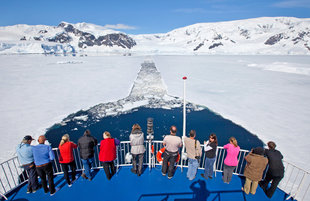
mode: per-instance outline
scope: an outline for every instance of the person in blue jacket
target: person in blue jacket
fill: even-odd
[[[33,154],[32,150],[32,146],[30,145],[33,140],[33,139],[30,135],[26,135],[23,139],[22,141],[16,148],[17,155],[19,160],[22,165],[22,166],[28,174],[28,182],[27,193],[35,193],[39,188],[39,184],[38,182],[36,169],[35,167]]]
[[[51,192],[50,193],[51,196],[55,194],[56,192],[54,183],[53,178],[53,172],[52,161],[55,159],[54,154],[50,145],[46,145],[44,144],[46,140],[45,136],[41,135],[38,139],[39,144],[35,146],[34,145],[32,149],[33,151],[34,160],[36,167],[37,172],[41,179],[42,185],[43,188],[45,193]],[[47,184],[46,175],[48,178],[49,187],[48,189]]]

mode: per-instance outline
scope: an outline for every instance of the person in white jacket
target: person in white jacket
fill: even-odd
[[[139,176],[142,174],[143,161],[145,149],[144,142],[144,133],[143,133],[139,124],[134,124],[132,128],[132,131],[129,137],[131,146],[131,153],[133,157],[133,161],[132,163],[133,167],[132,167],[131,171]],[[138,167],[137,164],[137,158],[138,160]]]

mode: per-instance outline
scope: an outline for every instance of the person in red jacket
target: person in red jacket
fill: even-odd
[[[104,138],[100,143],[100,148],[99,159],[102,163],[103,161],[103,166],[107,179],[110,180],[115,173],[115,170],[114,161],[116,158],[116,146],[120,144],[120,142],[118,139],[114,138],[112,138],[110,133],[107,131],[106,130],[103,134],[103,138]]]
[[[62,138],[59,145],[60,156],[59,157],[59,161],[61,165],[64,172],[64,176],[66,180],[69,187],[73,186],[72,185],[72,184],[76,178],[76,165],[74,159],[73,153],[73,149],[77,149],[77,145],[75,143],[71,142],[68,134],[65,134]],[[72,179],[71,182],[69,176],[68,171],[68,167],[70,166],[72,174]]]

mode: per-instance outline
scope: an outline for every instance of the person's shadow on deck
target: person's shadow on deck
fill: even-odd
[[[193,182],[190,186],[190,188],[193,192],[193,198],[191,199],[175,199],[175,201],[188,201],[190,200],[195,201],[208,200],[206,199],[210,196],[210,192],[207,190],[206,186],[206,182],[204,180],[200,180],[200,179],[198,180]]]
[[[246,201],[246,198],[243,191],[241,189],[239,190],[226,190],[228,191],[223,190],[213,191],[209,191],[207,188],[206,182],[207,181],[198,179],[199,180],[194,181],[189,187],[194,192],[181,192],[171,193],[147,194],[143,194],[139,197],[138,201],[140,201],[148,197],[154,197],[152,198],[164,196],[164,198],[158,199],[162,201],[167,201],[172,199],[176,196],[181,197],[179,196],[190,197],[192,194],[192,198],[177,198],[173,200],[175,201],[207,201],[211,194],[214,194],[215,197],[211,197],[212,201],[219,200],[219,201],[223,200],[221,195],[227,193],[242,193],[243,197],[243,200]]]

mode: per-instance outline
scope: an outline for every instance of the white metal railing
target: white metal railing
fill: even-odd
[[[4,194],[5,195],[9,193],[13,190],[27,181],[28,177],[27,172],[26,172],[22,169],[18,159],[17,156],[1,163],[0,166],[0,192],[1,196],[5,198]]]
[[[284,161],[285,170],[285,174],[278,187],[289,195],[288,200],[291,196],[292,197],[297,200],[310,200],[310,194],[309,190],[310,186],[310,173],[288,162]]]
[[[284,161],[285,169],[285,175],[278,187],[291,197],[297,200],[309,200],[310,198],[309,192],[310,184],[310,176],[308,172],[301,169],[288,162]],[[14,157],[0,164],[0,194],[7,195],[15,189],[26,182],[28,178],[27,172],[25,172],[18,161],[17,157]],[[144,165],[149,165],[150,168],[161,165],[156,159],[156,154],[163,146],[162,141],[145,141],[145,146],[146,150],[144,160]],[[115,162],[117,169],[122,166],[132,166],[131,162],[126,161],[126,154],[130,152],[130,141],[122,141],[117,148],[117,158]],[[219,146],[216,153],[216,160],[214,164],[214,170],[217,172],[222,172],[224,165],[224,159],[226,155],[226,150]],[[238,157],[239,162],[233,173],[242,176],[246,163],[244,158],[249,151],[247,150],[240,150]],[[63,171],[59,162],[59,152],[58,148],[53,148],[55,158],[53,162],[53,166],[54,174],[62,174]],[[79,171],[83,170],[83,166],[80,157],[78,149],[74,149],[74,156],[78,172]],[[95,149],[94,164],[93,169],[103,168],[103,167],[99,160],[99,144]],[[199,169],[204,169],[205,156],[204,151],[199,164]],[[182,167],[188,167],[188,160],[183,161]],[[151,147],[154,146],[154,152],[153,154]],[[181,167],[180,160],[177,165]]]

